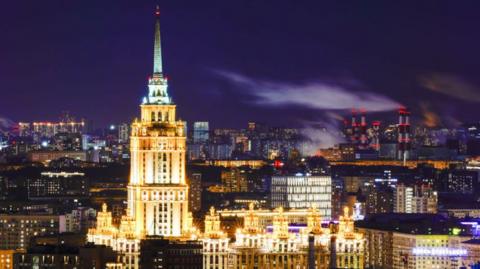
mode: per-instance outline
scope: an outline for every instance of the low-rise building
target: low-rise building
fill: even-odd
[[[74,247],[62,245],[38,245],[29,248],[25,253],[14,253],[14,269],[20,269],[43,268],[58,268],[65,269],[88,268],[106,269],[108,264],[116,261],[116,255],[111,248],[104,246],[99,246],[89,245],[81,247]]]
[[[346,208],[337,225],[332,225],[323,228],[321,215],[315,207],[310,208],[306,217],[308,222],[303,225],[292,224],[281,207],[276,210],[271,226],[264,226],[251,203],[249,210],[244,215],[243,226],[236,231],[233,243],[228,244],[228,238],[220,228],[220,215],[212,208],[205,220],[205,233],[199,237],[203,241],[204,269],[220,269],[233,268],[237,269],[270,268],[347,268],[364,268],[364,248],[365,240],[362,234],[355,232],[353,219]]]

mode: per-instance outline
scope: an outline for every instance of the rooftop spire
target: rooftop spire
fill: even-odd
[[[154,74],[161,74],[163,73],[162,66],[161,43],[160,32],[160,10],[158,5],[157,4],[155,13],[156,21],[155,27],[154,54]]]
[[[143,99],[143,104],[171,104],[171,99],[168,94],[167,87],[168,89],[168,82],[167,78],[163,76],[162,62],[161,47],[160,28],[160,24],[159,20],[160,12],[158,5],[155,12],[156,22],[155,27],[154,50],[154,65],[153,76],[150,77],[148,81],[148,89],[149,87],[148,95]]]

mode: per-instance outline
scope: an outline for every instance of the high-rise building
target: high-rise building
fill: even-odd
[[[189,193],[189,210],[192,212],[199,212],[201,209],[202,203],[202,174],[200,173],[190,173],[188,177]]]
[[[393,198],[394,190],[393,186],[381,181],[377,181],[370,184],[366,187],[366,213],[368,214],[389,213],[393,213],[393,208],[394,200]]]
[[[271,206],[274,208],[278,207],[291,208],[309,208],[316,205],[323,219],[331,219],[331,200],[332,196],[331,183],[331,176],[309,176],[299,175],[297,176],[276,176],[272,177],[271,188]]]
[[[193,142],[196,143],[204,143],[208,141],[209,139],[209,122],[194,122],[193,127]]]
[[[159,8],[156,12],[153,76],[148,79],[148,94],[141,105],[141,118],[134,121],[131,126],[130,146],[131,158],[130,180],[127,188],[128,192],[128,203],[126,215],[122,216],[119,228],[112,225],[112,217],[105,204],[97,219],[97,227],[89,230],[88,239],[96,244],[108,244],[115,250],[126,254],[123,261],[129,268],[138,268],[139,259],[140,240],[149,236],[163,236],[171,238],[182,238],[193,224],[188,209],[188,188],[185,177],[185,152],[186,148],[185,123],[176,119],[176,106],[172,101],[167,91],[168,85],[167,78],[163,75],[160,35]]]
[[[427,185],[415,185],[411,186],[401,183],[396,186],[394,194],[394,213],[437,213],[437,192],[432,190],[431,186]]]
[[[128,143],[130,134],[130,128],[128,124],[127,123],[123,123],[119,125],[118,126],[118,136],[119,142],[124,143]]]
[[[248,190],[247,175],[242,169],[238,168],[230,168],[230,169],[222,171],[221,174],[221,178],[223,187],[224,187],[227,192],[247,192]]]

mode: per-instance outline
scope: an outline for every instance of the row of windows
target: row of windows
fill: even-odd
[[[178,200],[182,201],[185,200],[185,192],[183,191],[161,191],[163,192],[157,191],[143,191],[142,196],[142,200],[147,201],[152,201],[158,200],[156,201],[173,200]]]

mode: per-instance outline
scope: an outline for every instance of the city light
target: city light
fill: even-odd
[[[412,253],[415,255],[422,256],[467,256],[467,251],[466,249],[456,248],[436,247],[427,248],[425,247],[416,247],[412,249]]]
[[[463,8],[469,14],[458,14],[463,3],[435,7],[433,12],[407,2],[405,8],[359,3],[348,8],[311,1],[276,1],[273,6],[260,4],[238,5],[225,0],[202,9],[201,5],[188,8],[177,0],[165,8],[165,26],[159,9],[141,4],[121,8],[97,1],[98,6],[86,4],[38,5],[29,8],[7,0],[5,21],[8,26],[8,41],[0,44],[7,57],[2,61],[0,135],[0,268],[97,268],[120,269],[165,268],[238,269],[327,269],[331,268],[452,269],[480,267],[480,115],[475,112],[480,103],[480,80],[475,76],[477,57],[475,31],[480,22],[476,8]],[[75,20],[64,19],[52,26],[51,20],[39,20],[35,13],[48,18],[74,10]],[[143,95],[137,92],[139,80],[146,77]],[[150,63],[142,67],[137,64],[149,60],[131,56],[149,56]],[[446,36],[454,36],[451,42],[437,42]],[[105,16],[102,21],[90,18],[92,14]],[[173,92],[166,71],[174,78]],[[226,22],[227,27],[215,27],[218,22]],[[113,50],[105,56],[105,44]],[[130,106],[136,100],[138,112]]]

